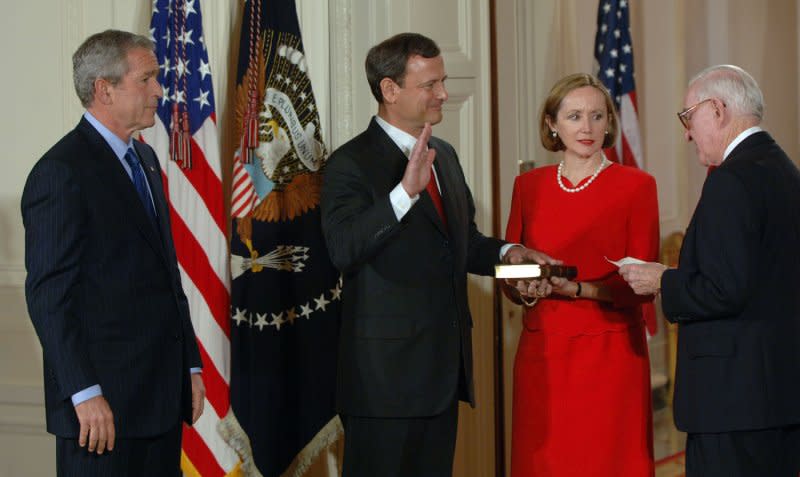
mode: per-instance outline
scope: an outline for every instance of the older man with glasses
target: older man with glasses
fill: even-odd
[[[694,142],[700,163],[717,168],[707,179],[687,232],[677,269],[654,263],[621,266],[620,272],[639,294],[661,293],[665,317],[679,325],[678,359],[675,392],[675,421],[678,428],[688,433],[686,455],[687,477],[742,476],[797,477],[800,473],[800,250],[800,171],[770,135],[759,127],[763,114],[763,96],[755,80],[738,66],[724,65],[707,68],[690,82],[683,111],[678,113],[687,141]]]

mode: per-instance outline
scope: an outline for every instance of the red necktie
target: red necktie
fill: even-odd
[[[431,165],[431,170],[429,183],[427,185],[426,189],[437,211],[445,226],[447,227],[447,219],[444,210],[441,196],[437,186],[436,181],[434,174],[433,168]]]

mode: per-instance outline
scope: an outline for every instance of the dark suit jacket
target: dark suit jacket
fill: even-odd
[[[109,145],[90,123],[83,118],[76,128],[59,141],[35,165],[28,178],[22,197],[22,212],[26,233],[26,296],[29,313],[40,340],[44,356],[44,383],[48,431],[60,437],[76,437],[80,429],[70,397],[81,390],[98,383],[112,410],[118,438],[145,437],[164,433],[182,419],[189,421],[191,413],[190,367],[200,367],[200,359],[178,270],[158,161],[151,147],[136,141],[136,150],[144,166],[159,218],[158,229],[150,221],[131,181]]]
[[[798,169],[767,133],[760,132],[747,137],[707,179],[695,212],[686,233],[677,269],[666,271],[662,278],[662,301],[665,314],[671,321],[679,323],[678,359],[675,392],[675,418],[678,429],[695,433],[709,433],[777,427],[800,422],[800,222],[800,175]]]
[[[326,164],[321,204],[323,230],[332,261],[343,274],[342,321],[338,362],[337,406],[341,413],[360,416],[387,417],[431,416],[441,413],[456,396],[460,373],[463,369],[466,387],[460,398],[473,404],[471,331],[472,323],[467,301],[467,273],[491,274],[504,242],[483,236],[474,223],[474,203],[452,145],[433,137],[429,143],[436,151],[435,167],[437,171],[448,225],[447,231],[426,191],[422,192],[419,200],[398,223],[389,199],[389,192],[401,181],[408,159],[373,119],[367,130],[335,151]]]

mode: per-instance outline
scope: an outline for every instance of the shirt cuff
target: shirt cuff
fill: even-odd
[[[415,197],[409,197],[402,184],[398,184],[390,193],[389,198],[397,220],[400,221],[404,216],[417,201],[419,197],[418,193]]]
[[[191,368],[190,369],[190,374],[199,374],[202,372],[202,368],[198,367],[193,367]]]
[[[505,255],[508,251],[511,248],[515,246],[521,246],[523,245],[510,243],[502,246],[501,245],[500,252],[500,260],[502,261]]]
[[[76,393],[72,395],[71,399],[74,407],[94,397],[102,395],[102,391],[100,385],[96,384]]]

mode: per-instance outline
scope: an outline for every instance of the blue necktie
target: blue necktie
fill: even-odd
[[[154,225],[157,224],[156,215],[150,195],[146,179],[141,167],[139,159],[135,152],[132,148],[128,148],[124,157],[131,169],[132,180],[135,188],[144,206],[149,217]]]

